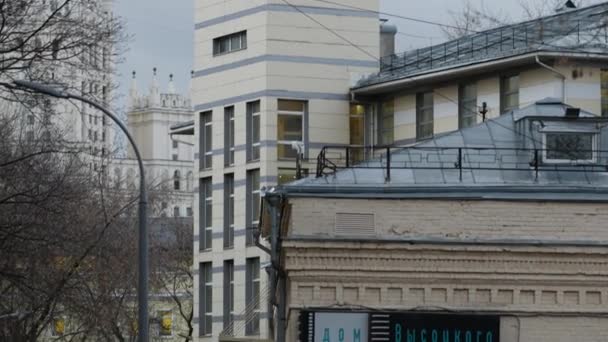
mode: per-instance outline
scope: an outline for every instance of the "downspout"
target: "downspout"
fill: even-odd
[[[536,55],[535,58],[536,63],[540,66],[550,71],[555,74],[562,79],[562,87],[561,91],[562,95],[561,94],[562,99],[562,103],[566,104],[566,76],[560,72],[556,69],[540,61],[539,57],[540,56]]]
[[[270,241],[270,251],[267,247],[262,247],[258,240],[255,245],[270,253],[271,259],[271,269],[269,282],[270,284],[271,304],[277,307],[276,333],[276,337],[275,341],[280,342],[285,342],[286,334],[286,275],[280,264],[280,213],[279,208],[283,198],[282,193],[272,192],[266,192],[264,199],[268,205],[267,209],[269,212],[271,228]],[[278,302],[276,299],[276,293],[278,289],[280,292]]]

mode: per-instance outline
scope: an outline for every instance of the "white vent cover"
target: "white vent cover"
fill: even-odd
[[[352,213],[336,213],[335,220],[335,234],[342,236],[375,236],[375,221],[374,214]]]

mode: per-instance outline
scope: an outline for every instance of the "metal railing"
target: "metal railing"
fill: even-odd
[[[562,149],[517,148],[473,147],[410,147],[388,146],[327,146],[322,148],[317,158],[317,178],[330,175],[340,170],[352,168],[363,169],[383,169],[386,180],[390,181],[392,172],[399,169],[420,170],[457,170],[461,182],[463,178],[463,172],[479,170],[496,171],[533,171],[536,179],[541,172],[549,171],[570,172],[608,172],[608,151],[600,150],[580,150],[568,148]]]
[[[594,31],[605,30],[605,24],[579,20],[565,20],[565,18],[551,18],[551,20],[542,19],[514,25],[506,26],[470,35],[443,43],[381,58],[380,67],[381,74],[391,74],[397,70],[401,74],[405,75],[435,68],[457,64],[463,61],[472,62],[486,59],[535,51],[544,46],[556,49],[570,49],[594,42],[608,43],[603,35],[599,35]],[[557,38],[569,36],[576,37],[568,41],[567,46],[556,46],[549,43]]]

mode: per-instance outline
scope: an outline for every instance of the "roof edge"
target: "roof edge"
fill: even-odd
[[[350,90],[351,95],[363,95],[377,93],[381,93],[384,91],[391,91],[391,88],[407,85],[416,85],[417,82],[431,82],[433,79],[443,77],[451,77],[450,75],[454,73],[462,73],[480,71],[484,71],[479,69],[494,67],[509,63],[526,62],[526,58],[532,60],[536,57],[568,57],[584,59],[608,60],[608,55],[599,53],[590,53],[572,52],[568,53],[548,50],[536,50],[538,51],[528,52],[522,54],[470,62],[462,64],[453,65],[424,72],[420,74],[414,74],[391,80],[365,85],[352,87]]]

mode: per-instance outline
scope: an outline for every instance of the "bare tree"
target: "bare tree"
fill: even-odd
[[[174,218],[156,219],[158,228],[152,239],[152,251],[153,269],[152,282],[155,293],[169,297],[177,310],[180,319],[185,325],[183,329],[178,328],[177,335],[185,341],[191,341],[193,332],[193,275],[192,270],[193,254],[192,218]]]
[[[111,248],[111,238],[120,232],[120,219],[132,209],[136,201],[106,193],[106,174],[101,157],[94,157],[90,146],[67,138],[73,128],[60,123],[72,108],[80,112],[81,104],[58,103],[47,98],[15,89],[12,80],[23,79],[57,84],[69,90],[85,93],[102,101],[109,101],[112,68],[126,40],[120,20],[111,15],[108,1],[68,0],[0,0],[0,340],[15,341],[35,341],[46,334],[48,328],[57,317],[70,315],[73,309],[82,304],[83,292],[102,293],[101,282],[91,277],[93,267],[100,267],[104,254]],[[96,80],[102,86],[86,89],[81,80]],[[98,161],[99,168],[91,168],[92,160]],[[124,278],[133,279],[128,272],[123,272]],[[84,331],[90,328],[84,325],[76,330]]]
[[[448,25],[441,27],[447,39],[454,39],[480,31],[487,30],[496,27],[510,24],[517,21],[507,13],[499,9],[488,7],[484,1],[480,2],[478,5],[474,5],[470,0],[462,1],[462,6],[460,10],[456,11],[448,11],[449,17]],[[522,12],[522,17],[517,19],[525,20],[534,19],[554,13],[559,8],[565,6],[566,0],[539,0],[533,1],[519,0],[519,4]],[[584,5],[583,0],[571,1],[578,7]]]

